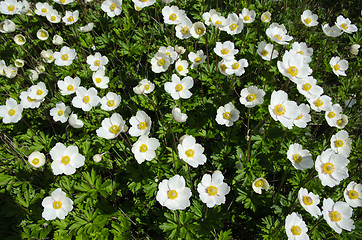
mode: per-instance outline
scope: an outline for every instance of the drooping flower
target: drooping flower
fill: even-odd
[[[333,73],[334,73],[338,76],[346,76],[346,75],[345,71],[347,70],[349,66],[348,65],[348,61],[343,59],[339,59],[341,58],[337,56],[338,57],[332,57],[330,61],[330,65],[332,68]]]
[[[225,203],[226,199],[225,195],[229,194],[230,188],[227,184],[223,182],[224,178],[224,177],[220,171],[215,171],[212,175],[208,174],[204,174],[201,181],[198,185],[197,191],[199,192],[199,196],[202,202],[208,205],[206,206],[210,208],[211,208],[215,206],[216,205],[220,205]]]
[[[351,20],[350,22],[349,18],[345,18],[341,15],[339,16],[338,16],[336,20],[335,25],[336,26],[341,30],[349,34],[354,33],[352,32],[357,32],[358,28],[353,24],[351,24]]]
[[[324,32],[327,36],[332,37],[336,37],[340,36],[343,32],[344,31],[341,31],[338,27],[334,25],[335,26],[330,27],[328,23],[322,26],[323,33]]]
[[[115,110],[119,105],[121,101],[121,96],[116,94],[117,93],[112,92],[108,92],[105,96],[100,99],[101,107],[102,110],[109,111]]]
[[[62,219],[64,219],[73,208],[73,202],[70,198],[66,197],[66,193],[64,192],[59,188],[58,188],[52,192],[51,195],[43,199],[42,204],[44,208],[43,212],[42,213],[42,217],[46,220],[53,220],[57,218]]]
[[[78,152],[78,147],[74,145],[71,145],[67,147],[63,144],[59,142],[50,150],[50,154],[53,161],[51,165],[54,175],[59,175],[64,173],[66,175],[70,175],[75,173],[76,172],[76,168],[82,167],[83,166],[85,161],[85,157]]]
[[[107,139],[113,139],[117,137],[120,133],[125,131],[125,122],[120,114],[114,112],[110,118],[106,118],[102,120],[102,126],[98,129],[96,131],[97,136],[100,137]]]
[[[10,33],[15,31],[16,30],[16,26],[14,22],[8,19],[6,19],[0,23],[0,32],[3,33]]]
[[[11,98],[10,98],[6,100],[6,104],[1,106],[0,107],[0,117],[4,118],[2,119],[3,123],[7,124],[10,123],[16,123],[21,119],[22,115],[23,108],[21,104],[17,104],[17,102],[15,99]]]
[[[354,55],[358,55],[360,46],[359,44],[352,44],[349,49],[350,53]],[[1,23],[0,25],[0,32],[1,30]]]
[[[295,143],[290,145],[288,150],[287,152],[287,156],[288,158],[291,162],[294,167],[299,170],[303,170],[311,168],[314,166],[314,162],[313,161],[312,156],[309,151],[302,148],[302,145],[298,144],[299,143]]]
[[[56,45],[62,45],[64,42],[63,38],[59,35],[54,35],[52,41],[53,44]]]
[[[279,44],[284,45],[286,45],[294,38],[288,35],[287,36],[287,31],[284,25],[285,24],[278,25],[280,24],[273,22],[266,30],[266,35],[273,41],[274,41]]]
[[[357,184],[356,182],[352,181],[347,185],[347,186],[345,190],[344,191],[344,197],[346,202],[352,207],[361,207],[362,205],[362,184]]]
[[[307,234],[308,229],[307,226],[303,220],[301,215],[298,213],[294,212],[288,215],[287,216],[285,222],[285,230],[288,237],[288,240],[309,240],[309,236]]]
[[[204,149],[201,145],[201,144],[196,143],[196,139],[192,136],[189,135],[184,138],[180,144],[178,144],[178,151],[180,158],[193,167],[196,168],[200,165],[206,164],[205,163],[207,159],[205,155],[203,154],[204,150]]]
[[[156,157],[156,153],[155,151],[160,145],[160,143],[158,139],[154,138],[150,138],[146,135],[143,135],[139,137],[139,139],[133,144],[132,149],[132,153],[134,154],[135,158],[139,164],[143,163],[145,160],[150,161]]]
[[[269,184],[267,180],[263,178],[258,178],[254,180],[252,184],[252,188],[256,193],[261,194],[262,194],[262,189],[265,189],[263,190],[268,191],[269,187]]]
[[[311,214],[314,217],[318,218],[318,216],[322,215],[320,208],[317,206],[320,202],[319,196],[310,191],[308,194],[308,190],[304,188],[300,188],[300,189],[298,192],[298,196],[299,202],[305,210]]]
[[[250,86],[250,87],[242,89],[240,93],[240,100],[239,98],[240,103],[244,105],[248,108],[251,108],[257,105],[259,105],[263,103],[264,101],[265,92],[261,89],[259,89],[255,86]]]
[[[69,95],[75,93],[79,86],[81,81],[79,77],[75,77],[73,78],[69,76],[67,76],[63,79],[65,80],[59,80],[57,83],[58,88],[59,86],[60,91],[63,96]]]
[[[54,52],[55,64],[55,65],[60,66],[67,66],[71,65],[77,54],[75,50],[68,47],[67,46],[63,46],[60,51],[61,52]]]
[[[94,26],[94,23],[90,22],[92,23],[88,23],[87,25],[83,26],[78,29],[79,32],[83,32],[84,33],[92,31]]]
[[[69,114],[71,113],[71,110],[68,106],[67,108],[63,102],[58,102],[56,105],[56,107],[51,109],[50,111],[50,115],[53,117],[54,121],[60,121],[61,123],[65,123],[68,119]]]
[[[318,25],[318,17],[315,13],[314,15],[310,10],[305,10],[301,16],[301,19],[302,23],[308,27],[312,27]]]
[[[240,114],[240,111],[236,109],[234,105],[230,102],[231,103],[228,103],[224,106],[220,106],[217,111],[216,119],[215,119],[218,124],[227,126],[228,127],[232,126],[238,119]]]
[[[45,155],[42,153],[38,151],[36,151],[32,152],[28,157],[28,160],[29,164],[36,168],[38,168],[44,165],[45,163]]]
[[[348,131],[342,130],[332,136],[330,141],[331,143],[331,147],[335,152],[336,153],[344,155],[346,157],[348,157],[351,151],[352,145],[352,141],[349,137]]]
[[[265,60],[270,61],[272,59],[276,59],[274,58],[278,57],[278,51],[274,49],[274,48],[273,44],[267,44],[267,43],[263,41],[259,43],[258,47],[257,52],[261,58],[262,57]]]
[[[132,116],[129,121],[131,125],[131,128],[129,129],[129,133],[131,136],[135,136],[135,137],[143,135],[148,135],[150,132],[152,122],[150,117],[143,111],[141,110],[142,111],[137,111],[136,116]]]
[[[72,113],[69,117],[68,121],[69,125],[73,127],[74,128],[82,128],[84,124],[79,118],[78,120],[78,116],[76,114]]]
[[[324,219],[326,220],[328,224],[333,230],[339,234],[342,233],[342,229],[344,229],[348,231],[355,229],[354,223],[355,222],[351,219],[353,211],[351,207],[346,203],[341,201],[337,201],[336,203],[330,198],[323,200],[323,204],[322,211]]]
[[[184,77],[181,81],[180,79],[176,74],[172,74],[172,82],[165,82],[164,87],[165,91],[169,93],[174,100],[178,100],[179,98],[186,99],[190,98],[193,94],[189,91],[193,86],[194,82],[191,76]]]
[[[94,107],[98,105],[100,101],[100,97],[97,96],[97,91],[96,89],[92,87],[87,90],[87,89],[83,87],[79,87],[76,91],[76,95],[72,100],[73,107],[80,108],[84,111],[89,111]]]
[[[174,106],[172,110],[172,115],[173,119],[177,122],[185,122],[187,120],[188,116],[184,113],[182,113],[180,109],[175,106]]]

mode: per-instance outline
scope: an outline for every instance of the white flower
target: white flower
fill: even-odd
[[[135,7],[142,8],[153,5],[156,1],[157,0],[132,0],[135,6]]]
[[[312,70],[309,66],[304,60],[304,56],[300,54],[297,54],[293,51],[286,51],[284,55],[283,56],[283,61],[278,61],[277,64],[278,68],[282,75],[283,75],[289,78],[293,82],[298,84],[301,80],[306,78],[310,75],[312,74]]]
[[[340,117],[340,115],[342,111],[342,107],[338,104],[333,104],[329,110],[325,112],[325,117],[327,122],[329,126],[334,127],[337,125],[337,121]]]
[[[29,77],[31,81],[36,81],[39,77],[39,75],[37,71],[35,70],[31,70],[33,69],[29,70],[30,72]]]
[[[240,114],[240,110],[239,112],[232,103],[228,103],[224,106],[220,106],[217,111],[216,119],[215,119],[218,124],[227,126],[228,127],[232,126],[238,119]]]
[[[336,122],[338,124],[334,127],[337,127],[339,129],[343,129],[348,123],[348,117],[344,114],[340,114],[340,115]]]
[[[49,63],[53,62],[55,60],[53,54],[54,54],[52,50],[43,50],[41,51],[41,55],[42,57],[44,62]]]
[[[335,152],[336,153],[344,155],[346,157],[348,157],[351,151],[352,145],[352,141],[349,137],[348,131],[342,130],[332,136],[330,141],[331,143],[331,147]]]
[[[19,14],[20,11],[22,7],[22,3],[15,0],[5,0],[1,2],[0,3],[0,12],[3,14],[10,15]]]
[[[105,76],[105,71],[103,69],[99,69],[95,72],[93,72],[92,77],[93,83],[94,83],[96,87],[103,89],[108,89],[109,77]]]
[[[262,189],[265,189],[263,190],[268,191],[269,187],[269,184],[266,179],[262,178],[258,178],[254,180],[252,184],[252,187],[255,192],[259,194],[262,194]]]
[[[298,192],[298,196],[299,202],[305,210],[311,214],[314,217],[318,218],[318,216],[322,215],[320,208],[317,206],[320,202],[319,196],[310,191],[308,194],[308,190],[304,188],[300,188],[300,189]]]
[[[54,175],[59,175],[65,173],[63,174],[69,175],[73,174],[76,172],[76,168],[82,167],[83,166],[85,161],[85,157],[78,152],[78,147],[74,145],[69,146],[67,147],[63,144],[58,142],[50,151],[50,154],[53,161],[51,165]]]
[[[351,48],[349,49],[351,54],[356,55],[358,55],[359,50],[360,46],[359,44],[353,44],[349,47]],[[0,32],[1,30],[1,23],[0,25]]]
[[[133,88],[133,91],[137,94],[148,94],[152,92],[155,88],[155,85],[150,81],[146,79],[142,79],[137,86]]]
[[[39,2],[35,4],[36,9],[35,9],[34,13],[40,16],[44,16],[45,17],[47,12],[54,9],[53,8],[53,7],[46,2],[42,3],[43,2]]]
[[[52,8],[53,9],[48,9],[48,12],[47,10],[45,17],[46,15],[47,20],[52,23],[59,23],[61,21],[61,17],[59,13],[56,11],[58,10],[56,10]]]
[[[180,74],[182,76],[186,76],[189,71],[188,70],[188,65],[189,65],[187,61],[188,60],[179,60],[181,59],[177,60],[175,64],[175,68],[176,72]]]
[[[352,32],[357,32],[358,28],[357,29],[356,25],[351,24],[351,20],[350,22],[349,18],[345,18],[341,15],[337,17],[335,24],[339,29],[349,34],[354,33]]]
[[[35,67],[35,71],[36,70],[38,74],[45,73],[46,70],[44,65],[40,64],[42,65],[37,65],[39,66]]]
[[[6,77],[9,78],[14,78],[17,74],[18,69],[16,67],[12,66],[5,66],[4,70],[5,74]]]
[[[280,24],[273,22],[266,30],[266,35],[273,41],[277,42],[278,44],[285,45],[289,44],[288,42],[292,40],[294,38],[288,35],[287,36],[287,31],[284,25],[283,24],[279,25]]]
[[[97,91],[96,89],[92,87],[87,90],[87,89],[83,87],[79,87],[76,91],[76,95],[72,100],[73,107],[80,108],[84,111],[89,111],[94,107],[98,105],[100,101],[100,99],[97,95]]]
[[[6,105],[4,105],[0,106],[0,117],[4,118],[2,119],[3,123],[7,124],[8,123],[16,123],[21,119],[22,115],[23,108],[21,104],[17,104],[17,101],[12,98],[10,98],[6,100]]]
[[[205,35],[206,31],[206,28],[202,22],[195,22],[197,23],[193,23],[192,27],[190,28],[190,32],[191,36],[195,38],[199,38],[204,35]]]
[[[233,35],[241,33],[244,27],[243,18],[241,15],[240,17],[235,13],[230,13],[224,23],[224,27],[222,27],[222,30],[226,31],[228,34]]]
[[[303,220],[301,215],[298,213],[294,212],[288,215],[287,216],[285,222],[285,230],[288,237],[288,240],[309,240],[309,236],[307,234],[308,229],[307,226]]]
[[[163,20],[164,18],[164,23],[169,24],[179,24],[185,19],[186,15],[184,10],[180,10],[177,6],[164,6],[162,10]]]
[[[139,164],[143,163],[145,160],[150,161],[154,158],[156,157],[156,155],[155,151],[160,145],[160,143],[158,139],[154,138],[150,138],[146,135],[143,135],[139,137],[139,139],[133,144],[132,149],[132,153],[134,154],[135,158]]]
[[[337,154],[330,148],[322,152],[322,154],[318,156],[315,162],[315,169],[317,170],[319,179],[320,179],[323,186],[333,187],[339,184],[341,181],[349,176],[348,171],[347,164],[348,166],[349,160],[345,156],[340,154]]]
[[[261,16],[261,21],[264,22],[270,22],[271,20],[271,13],[268,11],[264,12]]]
[[[318,25],[318,17],[315,13],[314,15],[310,10],[305,10],[301,16],[301,19],[302,23],[308,27],[312,27]]]
[[[332,37],[336,37],[340,36],[343,32],[344,31],[341,31],[338,27],[334,25],[335,26],[330,27],[328,23],[322,26],[323,33],[324,32],[327,36]]]
[[[52,41],[53,44],[56,45],[62,45],[63,43],[64,42],[62,37],[58,35],[54,35]]]
[[[204,148],[199,144],[198,144],[193,136],[188,135],[184,138],[180,144],[178,144],[178,149],[179,157],[191,166],[195,168],[196,168],[200,165],[206,164],[205,163],[207,159],[205,155],[203,154],[204,150]]]
[[[166,59],[168,56],[168,59],[171,65],[172,64],[178,59],[178,56],[179,58],[178,52],[176,52],[175,48],[171,46],[165,47],[163,46],[158,49],[158,53],[162,53],[166,55]],[[182,54],[181,52],[180,54]]]
[[[14,65],[18,68],[22,68],[24,66],[25,62],[25,61],[21,59],[17,59],[14,61]]]
[[[77,22],[79,17],[79,11],[77,10],[73,11],[75,12],[67,11],[66,11],[65,15],[62,19],[62,21],[66,24],[64,25],[69,25],[73,24]]]
[[[308,99],[309,105],[310,103],[311,108],[317,112],[325,111],[329,111],[331,109],[332,105],[331,99],[330,97],[326,95],[322,95],[322,96],[316,98],[312,98]]]
[[[277,91],[273,91],[272,95],[271,96],[271,102],[268,108],[270,113],[272,117],[275,121],[279,121],[283,124],[282,125],[290,129],[293,127],[293,121],[299,116],[298,107],[295,101],[288,101],[288,94],[281,90]]]
[[[292,50],[296,52],[298,54],[302,54],[300,55],[304,56],[305,61],[308,63],[311,61],[311,57],[313,54],[313,49],[308,47],[305,42],[293,42],[292,45]]]
[[[55,64],[55,65],[60,66],[67,66],[71,65],[77,54],[75,50],[70,48],[66,46],[63,46],[60,51],[61,52],[54,52]]]
[[[28,93],[30,98],[33,99],[37,100],[42,101],[48,93],[48,91],[44,82],[40,82],[37,84],[32,86],[28,89]]]
[[[152,71],[156,73],[165,72],[168,68],[169,67],[171,58],[166,55],[165,54],[161,52],[157,52],[153,58],[151,59]]]
[[[50,115],[53,117],[54,121],[60,121],[61,123],[65,123],[68,119],[69,114],[71,113],[71,110],[68,106],[67,108],[63,102],[58,102],[56,105],[56,107],[51,109],[50,111]]]
[[[156,197],[156,199],[161,205],[166,207],[171,210],[175,210],[179,209],[182,210],[190,206],[190,202],[189,199],[192,194],[190,188],[185,187],[185,180],[182,176],[176,175],[168,180],[163,180],[158,186],[158,191]]]
[[[362,184],[357,184],[357,183],[353,181],[349,183],[344,191],[344,197],[346,202],[352,207],[361,207],[362,205]]]
[[[226,73],[226,74],[230,75],[235,74],[236,76],[240,76],[245,73],[245,67],[248,67],[248,62],[246,59],[242,59],[238,60],[233,59],[225,62],[226,67],[227,67],[225,71]]]
[[[263,41],[259,43],[258,47],[257,52],[260,56],[261,57],[265,60],[269,61],[278,57],[278,53],[279,54],[277,50],[275,50],[273,44],[267,44],[267,43]]]
[[[261,105],[264,101],[265,92],[261,89],[259,89],[255,86],[250,86],[250,87],[242,89],[240,93],[240,100],[239,98],[240,103],[244,105],[248,108],[251,108],[257,105]]]
[[[172,82],[165,82],[164,87],[165,91],[169,93],[174,100],[178,100],[180,98],[186,99],[190,98],[192,94],[192,93],[188,90],[192,88],[194,83],[192,77],[184,77],[181,81],[180,79],[176,74],[172,74]]]
[[[84,33],[92,31],[94,26],[94,23],[88,23],[87,25],[83,26],[78,29],[79,32],[83,32]]]
[[[308,150],[304,150],[300,144],[296,143],[290,145],[288,150],[287,153],[287,157],[291,162],[294,167],[299,170],[303,170],[311,168],[314,166],[314,162],[313,161],[312,156]]]
[[[202,202],[207,204],[207,207],[211,208],[215,206],[216,205],[220,205],[225,203],[226,199],[225,195],[229,193],[230,189],[230,188],[227,184],[223,182],[224,178],[224,177],[221,172],[217,171],[215,171],[212,175],[208,174],[204,174],[203,177],[201,181],[198,185],[197,191],[199,192],[199,196]]]
[[[90,65],[90,69],[93,71],[96,71],[100,69],[103,70],[105,70],[105,64],[106,66],[108,62],[108,58],[106,56],[102,56],[99,52],[97,52],[93,55],[89,55],[87,58],[86,62]]]
[[[174,106],[172,110],[172,115],[173,119],[177,122],[185,122],[187,120],[188,116],[184,113],[182,113],[180,109],[175,106]]]
[[[324,90],[320,86],[316,85],[317,82],[318,81],[311,76],[309,76],[298,81],[297,86],[297,88],[300,94],[304,95],[307,99],[318,98],[323,94]]]
[[[16,26],[14,22],[8,19],[6,19],[0,23],[0,32],[3,33],[10,33],[15,31],[16,30]]]
[[[239,18],[240,17],[244,23],[251,23],[255,21],[256,14],[254,10],[248,10],[247,8],[243,8],[242,12],[243,13],[239,14]]]
[[[342,233],[342,229],[344,229],[348,231],[355,229],[354,223],[355,222],[351,219],[353,211],[351,207],[346,203],[341,201],[337,201],[336,203],[330,198],[323,200],[323,204],[322,211],[324,219],[326,220],[328,224],[333,230],[339,234]]]
[[[105,12],[106,12],[109,17],[112,17],[120,15],[122,11],[122,0],[105,0],[101,5],[101,9]]]
[[[121,96],[116,94],[117,93],[112,92],[108,92],[105,96],[100,99],[101,107],[102,110],[109,111],[115,110],[119,105],[121,101]]]
[[[73,0],[54,0],[54,2],[55,2],[62,5],[66,5],[73,2]]]
[[[44,165],[45,163],[45,156],[44,154],[39,152],[40,151],[36,151],[32,152],[28,157],[28,160],[29,164],[36,168],[38,168]]]
[[[211,15],[211,19],[212,25],[218,27],[216,28],[222,29],[225,25],[226,18],[221,15],[221,13],[217,12],[216,12]]]
[[[17,45],[21,45],[20,46],[25,44],[26,43],[26,39],[22,34],[19,34],[15,35],[13,39],[14,39],[14,41]]]
[[[357,104],[357,100],[355,99],[356,95],[357,94],[353,94],[349,96],[345,96],[347,97],[345,99],[344,102],[346,106],[351,108],[356,102]]]
[[[44,208],[43,212],[42,213],[42,217],[46,220],[53,220],[57,218],[62,219],[64,219],[73,208],[73,202],[70,198],[66,197],[66,193],[64,192],[59,188],[58,188],[52,192],[51,195],[43,199],[42,204]]]
[[[198,50],[196,53],[192,52],[191,51],[188,55],[189,62],[190,60],[192,63],[190,67],[192,69],[196,68],[199,65],[203,63],[204,63],[205,60],[207,56],[205,55],[204,54],[203,50]]]
[[[190,19],[189,18],[185,18],[184,20],[177,25],[175,26],[176,36],[177,37],[180,39],[187,39],[191,37],[191,35],[190,30],[193,25]]]
[[[129,121],[131,125],[131,128],[129,129],[129,133],[131,136],[135,136],[135,137],[143,135],[148,135],[150,132],[152,122],[150,117],[143,111],[141,110],[142,111],[137,111],[136,116],[132,116]]]
[[[219,42],[216,42],[216,47],[215,45],[214,51],[217,55],[221,57],[225,60],[231,60],[235,57],[233,56],[239,52],[239,50],[235,49],[234,48],[234,43],[229,41],[227,41],[223,43]]]
[[[43,100],[44,102],[44,99],[40,100],[31,99],[29,96],[29,95],[28,91],[23,91],[22,93],[21,91],[20,98],[21,102],[19,103],[21,104],[23,108],[32,108],[30,109],[38,108],[40,105]]]
[[[102,124],[102,126],[98,129],[96,131],[97,136],[107,139],[113,139],[117,137],[120,133],[125,131],[125,122],[120,114],[116,113],[113,113],[111,117],[103,119]]]
[[[341,61],[340,57],[336,56],[338,57],[332,57],[330,61],[330,66],[332,67],[332,71],[338,76],[346,76],[345,72],[348,68],[348,61],[343,59]]]
[[[75,93],[79,86],[81,81],[79,77],[71,78],[73,77],[67,76],[66,76],[63,81],[61,80],[60,79],[57,83],[58,88],[59,86],[60,91],[63,96],[68,95]]]
[[[308,125],[306,124],[311,121],[311,117],[309,113],[310,112],[310,108],[309,105],[303,103],[298,106],[298,114],[299,114],[297,118],[293,120],[293,124],[296,126],[300,128],[304,128]]]
[[[204,21],[207,26],[212,25],[213,25],[211,18],[213,14],[217,14],[222,15],[219,13],[214,9],[210,9],[210,11],[208,12],[204,12],[202,16],[202,17]]]
[[[68,122],[70,126],[71,125],[74,128],[82,128],[84,124],[83,123],[82,121],[78,119],[77,115],[73,113],[73,114],[70,115],[69,118]]]

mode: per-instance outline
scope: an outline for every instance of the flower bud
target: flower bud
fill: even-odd
[[[243,165],[240,161],[236,163],[236,167],[239,171],[240,170],[243,168]]]
[[[21,59],[16,59],[14,63],[17,68],[20,68],[24,66],[25,61]]]
[[[101,161],[102,159],[102,154],[95,154],[93,157],[94,162],[98,162],[97,163]]]
[[[30,70],[30,72],[29,76],[30,80],[35,81],[39,78],[39,75],[37,71],[35,70]]]
[[[350,46],[350,49],[349,49],[352,54],[357,55],[358,55],[359,50],[360,46],[359,44],[354,44]]]
[[[58,35],[54,35],[52,42],[54,45],[62,45],[63,43],[64,42],[62,37]]]
[[[15,31],[16,30],[16,26],[14,22],[10,20],[6,19],[0,23],[0,32],[5,33],[10,33]]]

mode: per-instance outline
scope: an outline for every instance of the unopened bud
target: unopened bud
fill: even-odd
[[[102,154],[95,154],[93,157],[94,162],[98,162],[97,163],[101,161],[102,159]]]
[[[236,164],[236,168],[239,170],[241,170],[243,168],[243,164],[241,162],[237,162]]]
[[[360,46],[359,44],[354,44],[350,46],[350,49],[349,49],[352,54],[357,55],[358,55],[359,50]]]

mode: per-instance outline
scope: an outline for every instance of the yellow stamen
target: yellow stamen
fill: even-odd
[[[110,132],[114,134],[118,134],[119,130],[120,132],[119,126],[115,125],[112,125],[109,130]]]
[[[60,116],[64,114],[64,111],[63,110],[59,110],[58,112],[58,116]]]
[[[140,122],[138,126],[141,130],[143,130],[147,128],[147,126],[146,122]]]
[[[190,158],[194,156],[194,151],[191,149],[190,149],[185,152],[186,156]]]
[[[86,103],[88,103],[90,100],[89,96],[84,96],[83,98],[83,102]]]
[[[177,191],[173,190],[169,190],[171,191],[168,191],[168,198],[172,200],[176,199],[178,196],[178,195]]]
[[[317,99],[314,103],[316,107],[320,107],[323,106],[324,103],[321,99]]]
[[[39,159],[38,158],[34,158],[32,161],[33,166],[34,165],[38,165],[39,163]]]
[[[177,84],[176,87],[176,91],[178,91],[178,92],[183,90],[183,86],[181,84]]]
[[[8,112],[9,116],[11,116],[15,115],[16,111],[14,109],[10,109]]]
[[[113,100],[108,100],[107,104],[109,107],[113,107],[115,105],[115,101]]]
[[[62,202],[60,201],[55,201],[53,204],[53,208],[56,209],[60,209],[62,206]]]
[[[158,65],[164,66],[163,65],[165,64],[165,60],[161,58],[161,59],[158,60]]]
[[[285,105],[279,104],[275,106],[274,110],[275,114],[280,115],[284,115],[286,111],[285,107],[283,106]]]
[[[330,213],[330,217],[332,221],[337,222],[341,220],[342,219],[341,214],[337,211],[333,211]]]
[[[294,76],[298,75],[298,68],[294,66],[290,66],[292,67],[289,67],[287,71],[289,75],[290,74],[292,77],[296,77]]]
[[[311,19],[310,18],[306,18],[305,20],[304,18],[304,22],[307,24],[310,24],[311,23]]]
[[[259,188],[260,186],[261,188],[264,184],[262,180],[257,180],[259,181],[256,181],[254,185]]]
[[[309,91],[311,89],[312,85],[308,83],[307,83],[303,85],[302,86],[303,90],[305,91]]]
[[[118,6],[114,3],[113,2],[110,6],[111,11],[112,10],[115,10],[117,7]]]
[[[200,57],[196,57],[194,61],[198,63],[199,61],[200,63],[201,59]]]
[[[313,203],[313,199],[309,196],[307,195],[303,197],[303,203],[306,205],[312,205]]]
[[[228,54],[229,53],[229,49],[225,48],[223,48],[221,52],[223,54]]]
[[[333,164],[329,162],[324,164],[323,164],[322,168],[324,173],[328,174],[332,174],[335,170],[335,168]]]
[[[181,31],[183,34],[187,34],[189,31],[188,27],[183,27],[181,30]]]
[[[218,188],[214,186],[211,186],[207,188],[207,191],[209,195],[213,196],[217,194],[218,192]]]
[[[67,61],[69,57],[68,54],[63,54],[61,57],[63,61]]]
[[[171,21],[175,21],[177,19],[177,15],[174,13],[172,13],[169,17],[169,18]]]
[[[261,54],[263,55],[261,56],[267,56],[269,52],[267,50],[263,50]]]
[[[233,30],[237,29],[238,25],[234,23],[230,25],[230,28],[233,32]]]
[[[332,111],[327,114],[328,118],[334,118],[336,114]]]
[[[303,157],[299,154],[295,154],[294,156],[293,154],[293,159],[295,163],[300,163],[303,159]]]
[[[176,69],[178,70],[178,72],[184,71],[183,70],[183,68],[180,64],[179,67],[178,65]]]
[[[273,36],[278,39],[280,42],[282,40],[282,36],[278,34]]]
[[[234,62],[236,63],[232,64],[232,68],[234,69],[238,69],[240,65],[238,64],[240,63]]]
[[[73,91],[74,90],[74,86],[72,85],[68,85],[67,88],[68,91]]]
[[[65,165],[69,164],[70,160],[70,157],[68,156],[63,156],[61,160],[61,164],[62,163]]]
[[[355,190],[351,190],[348,192],[348,196],[352,199],[357,199],[359,197],[359,193]]]
[[[244,17],[244,21],[249,21],[250,19],[251,18],[247,15],[245,16]]]
[[[342,140],[337,140],[334,142],[335,146],[336,147],[343,147],[344,143]]]
[[[226,119],[230,119],[231,117],[231,113],[230,112],[226,112],[223,114],[223,118]]]
[[[292,234],[295,235],[300,235],[302,232],[300,227],[298,226],[293,226],[291,229]]]
[[[335,64],[337,65],[334,65],[334,70],[337,71],[341,69],[339,68],[341,68],[339,64]]]
[[[146,144],[142,144],[140,147],[140,152],[147,152],[148,150],[148,148]]]

